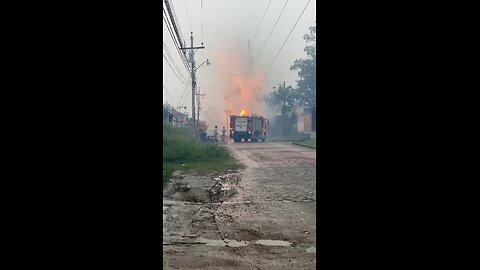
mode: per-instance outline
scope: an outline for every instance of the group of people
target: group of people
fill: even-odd
[[[226,141],[226,129],[224,126],[222,129],[221,141]],[[216,141],[218,141],[219,135],[217,126],[215,126],[214,133],[214,137]]]

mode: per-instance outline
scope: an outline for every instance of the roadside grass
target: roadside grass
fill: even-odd
[[[233,169],[243,168],[244,166],[232,157],[229,151],[222,146],[216,144],[206,143],[201,143],[191,137],[192,132],[187,128],[178,128],[170,126],[163,126],[163,187],[165,187],[175,171],[194,172],[200,174],[204,174],[212,172]]]
[[[317,149],[316,148],[316,139],[310,139],[303,141],[299,142],[295,142],[295,144],[301,145],[313,148]]]
[[[309,134],[298,133],[296,134],[295,134],[283,137],[276,137],[268,139],[268,141],[273,142],[300,142],[311,139]]]

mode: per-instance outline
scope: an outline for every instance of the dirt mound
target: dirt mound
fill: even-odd
[[[191,175],[179,172],[175,172],[175,177],[164,192],[164,198],[195,203],[220,203],[224,201],[238,193],[237,189],[241,179],[241,173],[237,170],[233,170],[204,176]]]

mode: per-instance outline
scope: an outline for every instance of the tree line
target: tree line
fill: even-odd
[[[307,55],[307,59],[296,59],[290,69],[291,70],[297,70],[299,79],[295,82],[298,86],[294,87],[290,85],[287,86],[283,83],[279,83],[278,87],[273,87],[273,91],[269,94],[265,96],[266,103],[271,107],[281,112],[281,117],[282,135],[286,136],[293,131],[293,125],[296,120],[296,117],[289,117],[288,114],[293,111],[294,108],[301,108],[308,110],[316,106],[316,26],[309,27],[309,33],[304,35],[303,37],[307,44],[304,50]]]

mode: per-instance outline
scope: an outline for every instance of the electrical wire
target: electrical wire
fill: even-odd
[[[267,39],[262,47],[262,48],[256,58],[257,59],[259,58],[263,51],[270,38],[274,31],[277,25],[279,20],[282,15],[289,0],[286,0],[286,1],[283,7],[281,12],[278,17],[276,22],[275,23],[275,24]]]
[[[297,20],[289,33],[287,37],[280,48],[275,57],[269,66],[267,70],[262,77],[255,89],[257,89],[276,60],[283,48],[286,43],[291,35],[297,24],[298,23],[311,0],[308,0],[308,1],[305,6]]]
[[[183,99],[185,95],[187,91],[186,92],[188,84],[185,84],[185,87],[182,95],[178,103],[177,107],[181,106],[180,105],[181,102],[183,107],[184,105],[185,107],[186,97],[184,101]],[[183,104],[182,101],[182,99],[183,100]]]
[[[190,32],[192,32],[192,29],[190,20],[187,6],[186,1],[187,0],[184,0],[185,7],[186,11],[189,24],[190,28]]]
[[[271,1],[272,0],[269,0],[268,4],[261,20],[261,22],[256,31],[252,40],[255,40],[256,35],[257,35],[259,30],[262,25],[266,14],[269,8]]]
[[[175,69],[182,79],[183,81],[187,81],[187,80],[181,71],[176,64],[171,55],[169,51],[164,42],[163,41],[163,45],[166,52],[168,58],[169,58],[171,63]]]
[[[175,100],[163,84],[163,89],[165,90],[172,100],[174,103],[175,101]]]
[[[180,45],[180,46],[184,45],[183,42],[182,33],[180,27],[178,23],[178,20],[176,16],[172,1],[170,0],[164,0],[165,5],[170,16],[169,18]]]
[[[181,82],[184,84],[185,84],[185,81],[180,78],[174,70],[168,60],[165,56],[166,55],[162,54],[168,65],[174,74],[180,81]]]
[[[242,96],[241,94],[237,93],[231,93],[233,92],[228,90],[222,89],[208,85],[201,83],[199,83],[197,84],[211,89],[217,91],[226,93],[230,95],[236,95],[252,99],[262,100],[264,99],[256,97],[248,96]]]
[[[189,68],[189,67],[187,63],[186,58],[182,53],[179,48],[177,44],[175,39],[170,31],[169,26],[167,25],[168,30],[169,30],[172,41],[179,55],[184,67],[185,67],[188,72]],[[168,24],[167,22],[165,23]]]
[[[204,41],[203,26],[203,19],[204,21],[203,12],[203,1],[201,1],[201,34],[202,42]],[[203,55],[202,56],[203,58]]]
[[[167,27],[169,33],[172,39],[174,45],[187,71],[189,71],[189,67],[187,59],[185,53],[180,50],[181,44],[179,45],[180,42],[176,39],[174,34],[173,32],[173,28],[170,23],[166,18],[168,17],[165,10],[163,8],[163,12],[164,14],[163,19]]]

